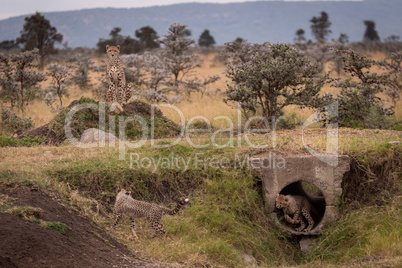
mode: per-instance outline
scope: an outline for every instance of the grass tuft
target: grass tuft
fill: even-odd
[[[401,256],[402,252],[402,245],[400,240],[402,233],[402,216],[400,212],[401,204],[399,200],[399,205],[395,204],[382,207],[372,206],[374,207],[364,207],[358,210],[351,211],[346,214],[336,223],[324,231],[323,235],[319,237],[309,257],[309,262],[316,262],[318,261],[326,263],[339,264],[365,257],[389,258],[394,257]]]
[[[44,229],[45,228],[49,230],[53,230],[58,232],[62,234],[63,235],[67,235],[68,225],[65,224],[60,222],[45,222],[45,221],[40,225],[44,225]]]
[[[24,137],[20,139],[17,139],[5,136],[0,136],[0,147],[31,147],[40,145],[46,143],[46,140],[40,137]]]
[[[64,235],[67,235],[68,226],[66,224],[59,222],[47,221],[40,219],[40,214],[44,211],[40,208],[25,205],[23,206],[17,206],[12,203],[17,199],[7,196],[9,195],[0,194],[0,213],[7,213],[21,218],[44,227],[45,229],[52,230],[56,231]]]

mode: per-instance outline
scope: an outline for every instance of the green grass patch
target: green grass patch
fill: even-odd
[[[45,139],[40,137],[31,137],[27,136],[20,139],[13,138],[5,136],[0,136],[0,147],[32,147],[47,143]]]
[[[252,256],[256,263],[263,265],[284,263],[295,264],[300,256],[297,246],[290,237],[286,236],[275,228],[264,210],[264,204],[260,187],[261,181],[244,168],[230,169],[213,168],[208,165],[191,165],[186,169],[159,169],[154,172],[152,168],[129,168],[127,162],[117,160],[116,155],[93,158],[83,161],[65,163],[51,167],[47,172],[48,177],[67,183],[82,194],[97,199],[107,206],[112,207],[119,186],[131,191],[134,198],[160,204],[167,205],[183,196],[189,196],[190,202],[183,210],[180,215],[172,216],[165,216],[164,222],[169,238],[163,241],[149,237],[141,239],[141,252],[163,261],[173,262],[185,262],[191,266],[238,267],[245,265],[244,260],[244,254]],[[167,157],[172,153],[183,156],[191,156],[197,151],[188,146],[178,145],[171,148],[156,149],[149,147],[140,148],[141,157]],[[234,157],[230,158],[231,153],[224,150],[205,150],[203,156],[207,157],[215,155],[228,157],[231,162],[235,162]]]
[[[91,153],[76,158],[66,157],[55,158],[49,164],[37,170],[32,180],[45,180],[67,201],[101,226],[109,228],[112,223],[112,210],[114,199],[120,187],[131,191],[134,198],[168,206],[182,196],[188,196],[191,202],[176,216],[164,216],[163,221],[167,235],[166,239],[152,238],[153,232],[146,222],[139,219],[137,232],[140,242],[129,241],[130,229],[127,218],[112,232],[135,252],[169,264],[179,264],[189,267],[249,267],[254,263],[262,267],[303,265],[308,266],[345,264],[354,259],[367,256],[392,258],[401,254],[400,243],[401,217],[398,213],[402,205],[394,203],[396,196],[400,195],[402,158],[401,145],[387,142],[400,139],[392,132],[367,130],[357,132],[358,137],[350,133],[358,130],[342,129],[340,133],[345,133],[340,139],[341,153],[349,155],[352,160],[350,172],[344,178],[340,221],[336,222],[317,238],[316,245],[309,256],[303,256],[300,251],[297,238],[285,234],[276,228],[264,209],[261,183],[243,163],[245,155],[253,156],[270,150],[250,148],[245,142],[240,147],[195,149],[184,142],[169,148],[154,148],[148,144],[136,149],[126,149],[126,161],[118,161],[118,150],[108,148],[95,150]],[[190,161],[188,167],[166,167],[159,168],[130,165],[130,152],[134,160],[168,158],[178,156]],[[303,153],[301,144],[297,144],[299,138],[293,133],[284,132],[282,136],[278,135],[275,153]],[[11,182],[25,176],[15,171],[4,171],[0,176],[3,181]],[[228,158],[229,164],[226,168],[216,168],[211,158]],[[318,150],[325,148],[325,138],[319,137],[311,140],[311,145]],[[270,143],[270,137],[250,137],[253,144]],[[58,156],[71,155],[71,148],[59,147]],[[170,139],[155,141],[159,145],[170,144]],[[209,143],[211,139],[200,136],[199,143]],[[225,145],[229,140],[226,136],[217,140]],[[318,189],[308,185],[309,192],[315,193]],[[251,264],[244,261],[251,258]]]
[[[30,178],[29,175],[24,172],[18,172],[7,170],[0,170],[0,182],[1,184],[10,185],[14,185],[16,184],[24,186],[29,186],[33,184],[34,183],[34,179]]]
[[[115,159],[107,158],[105,159],[93,159],[89,161],[72,163],[64,167],[55,167],[48,171],[49,176],[63,182],[68,182],[69,184],[82,192],[86,192],[92,197],[106,204],[110,204],[114,201],[116,194],[120,188],[132,191],[132,195],[136,198],[142,200],[167,203],[171,202],[183,195],[187,195],[201,184],[204,178],[212,177],[217,170],[189,170],[185,171],[178,169],[162,169],[157,172],[153,172],[153,169],[132,169],[128,166],[122,166],[122,161]]]
[[[44,225],[44,229],[45,227],[46,229],[56,231],[62,234],[63,235],[67,235],[68,225],[65,224],[60,222],[53,222],[45,221],[40,225]]]
[[[248,152],[246,148],[204,149],[196,149],[182,143],[169,148],[154,148],[147,146],[127,152],[137,154],[140,159],[179,156],[190,160],[188,168],[159,168],[134,166],[130,168],[128,159],[122,161],[118,160],[117,152],[95,157],[87,160],[55,163],[47,171],[47,176],[69,184],[82,193],[96,199],[111,208],[119,186],[132,191],[134,198],[167,205],[182,196],[189,196],[190,204],[177,216],[165,216],[164,222],[169,238],[165,240],[155,239],[141,233],[143,229],[139,230],[141,252],[164,262],[173,263],[185,263],[191,266],[238,267],[246,265],[244,255],[251,256],[257,264],[262,266],[285,265],[294,265],[302,263],[333,262],[342,262],[348,259],[343,250],[329,248],[333,244],[349,243],[350,250],[359,256],[364,256],[367,252],[367,248],[359,248],[355,245],[377,243],[379,248],[386,245],[380,242],[384,236],[376,236],[374,227],[370,227],[373,221],[364,222],[363,215],[351,204],[356,203],[363,207],[367,204],[373,204],[366,197],[370,191],[376,190],[377,204],[383,196],[388,200],[395,194],[401,159],[401,146],[389,145],[387,140],[379,142],[351,138],[344,143],[345,154],[350,154],[353,160],[350,174],[344,180],[343,212],[341,221],[329,229],[335,228],[340,237],[332,237],[332,231],[325,232],[319,239],[318,245],[308,260],[301,255],[296,239],[283,233],[276,228],[264,210],[264,205],[260,180],[252,175],[250,171],[239,166],[239,157]],[[227,157],[231,167],[237,162],[237,168],[216,168],[208,164],[196,163],[195,154],[201,154],[200,158]],[[372,218],[380,217],[387,221],[375,226],[386,226],[395,223],[392,215],[385,217],[380,213]],[[333,250],[333,256],[329,255],[327,259],[318,253],[322,247],[325,252]],[[400,235],[393,230],[389,231],[390,241]],[[125,236],[131,232],[126,223],[124,227]],[[358,233],[353,239],[354,233],[365,227],[367,232]],[[371,234],[371,240],[357,240]],[[351,197],[356,189],[361,190],[355,198]],[[387,215],[384,209],[384,198],[380,210]],[[311,186],[310,192],[318,191],[315,187]],[[158,144],[165,144],[169,141],[159,141]],[[394,251],[387,247],[385,251]]]
[[[400,213],[401,203],[399,200],[399,204],[389,205],[381,207],[363,207],[358,210],[354,210],[347,213],[337,222],[330,227],[324,230],[324,233],[319,238],[309,257],[309,262],[322,262],[330,264],[338,264],[365,257],[370,257],[389,258],[401,256],[402,252],[402,244],[400,240],[402,233],[402,214]]]
[[[29,220],[34,218],[38,218],[40,214],[43,211],[39,208],[37,208],[29,206],[12,206],[3,212],[8,213],[21,218],[27,219]]]
[[[44,227],[46,229],[56,231],[64,235],[67,235],[68,226],[66,224],[59,222],[47,221],[40,219],[40,214],[44,211],[40,208],[34,207],[26,205],[18,206],[13,204],[16,199],[8,196],[9,195],[0,194],[0,213],[7,213],[21,218]]]
[[[265,212],[263,201],[258,189],[259,181],[247,171],[239,169],[219,172],[206,179],[203,185],[195,190],[190,197],[190,202],[179,215],[171,216],[165,216],[163,222],[168,235],[167,239],[156,239],[144,234],[150,230],[149,226],[137,228],[137,233],[140,237],[139,246],[143,254],[171,263],[185,263],[191,267],[201,266],[206,267],[244,267],[248,265],[245,261],[245,255],[251,256],[256,264],[263,266],[290,264],[295,265],[301,257],[296,243],[289,237],[276,229]],[[120,227],[129,233],[129,227],[127,222]]]

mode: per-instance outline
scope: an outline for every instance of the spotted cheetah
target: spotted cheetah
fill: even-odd
[[[286,221],[292,224],[299,224],[300,222],[300,227],[295,229],[297,232],[301,231],[310,232],[314,225],[314,222],[312,218],[310,213],[311,205],[307,199],[303,196],[297,195],[286,195],[277,194],[276,201],[276,206],[278,209],[282,208],[285,215]],[[306,229],[306,224],[303,219],[302,214],[308,222],[308,226]],[[288,215],[293,215],[293,218],[292,218]]]
[[[120,49],[120,45],[112,46],[106,45],[106,49],[108,57],[107,66],[107,75],[109,84],[109,88],[107,94],[107,101],[112,102],[119,102],[121,105],[131,98],[131,90],[130,85],[126,81],[123,65],[121,60],[119,57]]]
[[[113,225],[113,227],[117,225],[123,215],[126,215],[130,217],[130,225],[133,236],[135,240],[138,240],[135,230],[135,219],[142,218],[147,218],[150,223],[151,227],[156,231],[156,235],[164,236],[166,233],[161,222],[161,219],[164,214],[174,215],[180,210],[182,206],[186,204],[190,200],[185,199],[178,202],[176,208],[170,209],[154,204],[142,201],[135,200],[130,196],[131,192],[123,189],[117,194],[115,205],[116,219]]]

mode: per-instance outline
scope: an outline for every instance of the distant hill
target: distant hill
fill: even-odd
[[[135,30],[147,25],[153,27],[159,35],[165,34],[170,24],[174,22],[187,24],[192,31],[192,38],[198,40],[199,36],[204,29],[209,29],[219,46],[238,37],[246,39],[252,42],[292,42],[296,31],[301,28],[305,30],[307,39],[312,39],[309,20],[314,16],[319,16],[321,11],[326,11],[332,24],[331,26],[332,34],[329,38],[338,38],[341,33],[346,33],[351,41],[362,41],[365,29],[364,20],[374,20],[381,40],[391,35],[402,36],[402,0],[366,0],[362,1],[333,1],[317,2],[267,1],[221,4],[192,3],[129,9],[119,8],[100,8],[61,12],[50,12],[42,13],[62,34],[70,47],[82,46],[87,47],[95,47],[100,38],[106,38],[113,27],[122,27],[122,34],[134,36]],[[22,28],[25,17],[29,15],[14,17],[0,21],[0,41],[15,39]]]

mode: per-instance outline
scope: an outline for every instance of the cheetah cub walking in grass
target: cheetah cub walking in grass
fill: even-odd
[[[126,215],[130,217],[130,224],[131,230],[135,240],[138,240],[135,230],[135,219],[142,218],[146,217],[150,223],[151,227],[156,231],[156,235],[164,236],[166,232],[165,231],[161,222],[162,216],[165,214],[173,215],[178,213],[182,206],[186,204],[190,200],[185,199],[178,202],[176,208],[170,209],[154,204],[142,201],[135,200],[130,196],[131,192],[123,189],[117,194],[115,205],[116,219],[113,225],[113,227],[117,225],[123,215]]]
[[[121,60],[119,57],[120,50],[120,46],[112,46],[106,45],[106,49],[108,57],[107,66],[107,76],[109,87],[107,94],[107,101],[112,102],[117,102],[121,104],[125,103],[127,101],[131,98],[131,90],[130,86],[126,81],[123,65]]]
[[[310,213],[311,205],[307,199],[303,196],[297,195],[286,195],[277,194],[276,201],[276,206],[279,210],[282,208],[285,215],[286,221],[292,224],[301,224],[300,227],[295,229],[297,232],[301,231],[310,232],[314,225],[314,222],[312,218]],[[306,229],[306,224],[303,219],[303,215],[309,223]],[[293,214],[293,218],[289,217]]]

